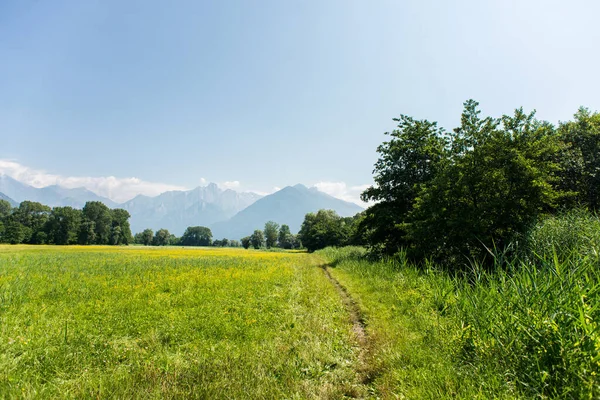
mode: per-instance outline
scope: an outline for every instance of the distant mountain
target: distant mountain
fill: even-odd
[[[130,221],[133,232],[139,232],[147,228],[155,230],[164,228],[177,235],[182,235],[186,228],[190,226],[208,226],[217,222],[227,220],[262,197],[255,193],[243,192],[239,193],[232,190],[222,190],[216,184],[212,183],[205,187],[198,187],[189,191],[170,191],[154,197],[140,195],[118,207],[128,210],[131,215]]]
[[[262,229],[267,221],[274,221],[280,224],[287,224],[293,233],[298,232],[306,214],[310,212],[315,212],[321,209],[332,209],[342,216],[352,216],[364,210],[358,205],[338,199],[319,191],[315,188],[308,188],[301,184],[293,186],[288,186],[275,193],[264,197],[238,213],[228,221],[216,223],[211,226],[214,238],[221,238],[238,239],[251,234],[256,229]]]
[[[87,201],[101,201],[109,207],[113,208],[118,205],[109,199],[100,196],[84,188],[79,188],[69,189],[54,185],[41,188],[36,188],[20,182],[6,175],[0,175],[0,191],[17,202],[21,202],[26,200],[38,202],[51,207],[64,206],[70,206],[76,208],[82,208]]]
[[[124,203],[119,204],[98,195],[84,188],[67,189],[56,185],[40,188],[32,187],[5,175],[0,175],[0,198],[8,198],[13,206],[25,200],[36,201],[51,207],[68,206],[81,209],[89,201],[99,201],[111,208],[123,208],[129,212],[132,232],[136,233],[148,228],[155,231],[163,228],[180,237],[188,226],[210,226],[215,238],[237,239],[250,234],[256,229],[262,229],[267,221],[271,220],[281,224],[288,224],[292,232],[298,231],[306,213],[315,212],[321,209],[332,209],[342,216],[351,216],[363,210],[358,205],[335,198],[313,188],[309,189],[303,185],[289,186],[277,192],[265,197],[255,193],[220,189],[215,183],[187,191],[169,191],[154,197],[140,195]]]
[[[12,207],[14,207],[18,206],[18,203],[9,197],[2,193],[0,193],[0,200],[4,200],[9,202],[10,203]]]

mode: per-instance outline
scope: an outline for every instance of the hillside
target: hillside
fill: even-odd
[[[352,216],[364,209],[355,204],[341,200],[319,191],[315,188],[308,188],[303,185],[299,185],[285,187],[279,191],[264,197],[238,213],[229,220],[212,225],[211,229],[215,238],[222,238],[239,239],[250,234],[256,229],[262,229],[267,221],[274,221],[280,224],[288,224],[292,232],[298,232],[306,214],[310,212],[315,212],[321,209],[332,209],[342,216]]]
[[[41,188],[37,188],[20,182],[6,175],[0,175],[0,192],[19,203],[26,200],[38,202],[51,207],[64,206],[70,206],[76,208],[81,208],[89,201],[101,201],[109,207],[114,208],[116,203],[104,197],[98,195],[84,188],[77,188],[69,189],[54,185]]]
[[[8,196],[0,192],[0,200],[4,200],[9,202],[10,203],[12,207],[14,207],[18,206],[18,203]]]
[[[181,235],[188,226],[207,226],[217,222],[227,220],[262,197],[258,194],[247,192],[236,192],[232,190],[221,190],[216,184],[212,183],[205,187],[198,187],[189,191],[170,191],[155,197],[150,197],[141,195],[119,206],[131,213],[131,225],[133,233],[148,228],[155,230],[164,228],[177,235]]]

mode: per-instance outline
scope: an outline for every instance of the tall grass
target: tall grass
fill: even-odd
[[[600,398],[600,274],[598,252],[600,241],[600,222],[596,216],[580,211],[575,211],[541,221],[532,229],[527,238],[526,255],[509,260],[504,259],[492,272],[475,273],[468,279],[456,279],[456,305],[452,311],[464,327],[458,354],[462,362],[478,368],[484,366],[502,374],[524,394],[533,397],[574,398]],[[475,264],[475,270],[484,270]]]
[[[413,398],[458,397],[503,397],[588,399],[600,397],[600,264],[598,254],[600,247],[600,221],[597,216],[577,211],[540,221],[527,235],[524,247],[508,260],[505,254],[497,254],[495,269],[473,262],[471,272],[464,275],[448,275],[431,264],[422,269],[412,266],[401,253],[390,261],[370,262],[353,250],[327,250],[322,252],[336,267],[336,275],[359,298],[376,337],[379,332],[385,332],[386,340],[378,345],[380,358],[389,370],[383,373],[376,385],[391,398],[398,395]],[[427,378],[418,390],[406,385],[415,375],[404,370],[414,367],[415,360],[430,359],[430,365],[419,364],[420,374]],[[450,359],[449,364],[433,361],[434,354]],[[393,370],[401,371],[402,380],[395,379]]]

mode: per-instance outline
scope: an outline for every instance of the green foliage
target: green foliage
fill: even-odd
[[[598,398],[600,394],[600,330],[598,324],[600,320],[600,275],[597,256],[592,258],[574,251],[568,258],[561,261],[556,257],[542,256],[526,260],[521,259],[503,260],[502,268],[496,268],[494,272],[488,274],[475,264],[476,275],[468,280],[455,282],[454,287],[458,289],[454,306],[449,312],[455,312],[464,327],[463,331],[456,344],[458,357],[465,364],[494,371],[500,376],[507,376],[523,395],[532,398]]]
[[[48,236],[48,242],[53,244],[64,245],[76,244],[78,240],[78,234],[82,219],[82,211],[68,207],[56,207],[52,209],[49,219],[46,224],[46,232]]]
[[[119,209],[111,210],[100,202],[88,202],[82,211],[69,207],[59,207],[51,208],[36,202],[24,201],[17,208],[11,208],[9,203],[2,200],[0,204],[0,242],[15,244],[23,243],[30,244],[48,244],[66,245],[79,243],[83,245],[92,244],[129,244],[131,240],[131,233],[128,220],[130,216],[127,211]]]
[[[14,209],[11,217],[16,223],[20,224],[23,228],[19,230],[23,235],[21,243],[34,244],[43,244],[46,235],[42,234],[45,225],[49,218],[51,208],[37,202],[23,201],[18,207]]]
[[[78,243],[81,245],[85,245],[92,244],[96,242],[96,233],[95,224],[93,221],[83,220],[79,228],[78,237]]]
[[[212,233],[210,229],[206,227],[198,226],[193,227],[188,227],[184,233],[181,239],[181,246],[210,246],[212,243]]]
[[[288,225],[284,224],[280,226],[278,237],[278,246],[284,249],[291,249],[293,246],[293,236]]]
[[[28,229],[17,220],[11,216],[5,220],[4,225],[4,231],[2,237],[2,242],[12,244],[19,244],[25,242],[26,238],[31,236],[30,232],[28,232]]]
[[[374,172],[375,185],[364,191],[361,197],[364,201],[372,201],[377,203],[366,211],[360,229],[365,233],[372,248],[379,252],[392,254],[409,244],[407,237],[406,224],[410,213],[423,185],[431,181],[447,157],[447,140],[444,130],[438,127],[437,123],[424,120],[417,120],[402,114],[400,118],[394,119],[398,124],[396,130],[386,133],[391,139],[378,147],[379,158],[375,165]]]
[[[402,116],[397,130],[391,134],[392,140],[379,146],[380,159],[375,165],[375,185],[364,192],[362,198],[377,202],[365,212],[361,227],[372,250],[382,254],[393,254],[405,247],[411,257],[418,260],[433,259],[455,268],[469,257],[484,257],[488,249],[503,248],[523,234],[541,213],[553,211],[569,195],[558,190],[559,158],[564,147],[551,124],[535,120],[534,113],[528,114],[517,108],[512,116],[505,115],[498,119],[480,116],[477,102],[470,100],[465,102],[460,125],[449,135],[433,123]]]
[[[223,240],[217,240],[213,241],[213,246],[218,247],[226,247],[230,245],[230,241],[226,238],[221,239]],[[234,247],[236,246],[232,246],[230,247]]]
[[[334,210],[320,210],[316,213],[307,213],[303,222],[298,236],[302,243],[310,252],[330,246],[345,246],[352,234],[352,218],[341,218]]]
[[[153,245],[158,246],[165,246],[170,244],[170,236],[171,236],[168,230],[166,229],[159,229],[155,234],[152,240],[151,240]]]
[[[570,206],[574,204],[596,210],[600,209],[600,113],[591,113],[588,109],[581,107],[574,116],[574,120],[560,124],[558,132],[564,144],[564,148],[560,161],[562,169],[560,175],[560,188],[564,191],[574,195],[566,204]]]
[[[258,249],[263,247],[265,243],[265,241],[263,233],[261,230],[255,230],[253,234],[250,237],[250,242],[254,249]]]
[[[418,258],[433,258],[439,261],[455,263],[468,257],[480,257],[486,254],[487,249],[506,247],[529,227],[540,213],[553,209],[558,194],[552,185],[557,166],[553,161],[554,154],[559,148],[556,136],[549,125],[536,121],[533,114],[526,114],[520,109],[516,110],[514,116],[503,116],[501,120],[480,117],[476,102],[470,101],[465,104],[461,125],[451,137],[452,144],[448,161],[428,185],[424,186],[413,207],[409,229],[412,247]]]
[[[0,221],[2,221],[11,214],[12,210],[12,206],[11,205],[8,201],[1,199],[0,200]]]
[[[111,236],[111,244],[116,245],[128,245],[132,240],[132,235],[130,226],[129,221],[130,215],[128,211],[121,209],[112,209],[111,212],[112,221]]]
[[[247,237],[243,237],[241,240],[242,247],[245,249],[247,249],[250,247],[251,243],[251,237],[249,236],[245,236]]]
[[[264,231],[264,235],[266,247],[269,248],[273,247],[277,244],[277,240],[278,236],[279,226],[276,222],[270,221],[269,221],[265,224]]]
[[[110,209],[102,203],[98,201],[94,201],[90,202],[87,202],[82,210],[84,223],[88,223],[85,227],[81,226],[87,231],[79,238],[85,238],[88,240],[80,244],[109,244],[111,239],[112,223],[112,214]],[[93,229],[93,236],[89,230],[89,229]]]
[[[141,244],[147,246],[151,245],[153,243],[154,233],[150,228],[146,229],[140,233],[136,234],[136,235],[135,239],[136,243]]]

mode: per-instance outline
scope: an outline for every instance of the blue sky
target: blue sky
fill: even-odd
[[[120,200],[141,192],[149,194],[172,188],[191,188],[210,181],[241,190],[269,192],[278,187],[300,183],[315,185],[341,198],[352,199],[371,181],[377,146],[385,139],[384,132],[394,129],[392,118],[402,113],[434,120],[450,130],[458,123],[463,101],[472,97],[480,102],[484,113],[498,116],[520,106],[538,111],[538,117],[554,123],[569,119],[580,105],[600,110],[600,30],[598,1],[473,1],[292,1],[60,1],[0,1],[0,171],[40,186],[49,183],[85,186]]]

